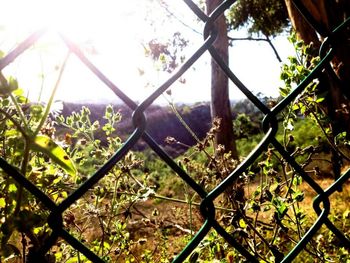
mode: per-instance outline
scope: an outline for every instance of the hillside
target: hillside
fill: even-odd
[[[145,113],[147,121],[147,131],[158,144],[162,145],[167,152],[172,156],[176,156],[180,153],[186,150],[186,147],[176,144],[168,145],[165,141],[166,137],[170,136],[184,144],[191,146],[197,142],[186,129],[175,114],[169,107],[165,106],[154,105],[154,106],[149,107]],[[178,107],[178,111],[182,118],[197,136],[200,139],[204,138],[207,132],[210,128],[211,121],[210,114],[210,107],[208,103],[203,103],[190,106],[182,105]],[[102,118],[105,112],[106,104],[89,104],[64,102],[63,105],[62,115],[66,117],[73,112],[79,112],[84,105],[90,109],[91,113],[90,117],[92,121],[99,120],[101,124],[105,121]],[[117,104],[112,106],[116,112],[119,111],[122,116],[122,120],[116,127],[118,136],[125,140],[133,132],[134,128],[132,121],[132,111],[126,106],[122,104]],[[136,150],[143,150],[146,146],[141,140],[136,147]]]

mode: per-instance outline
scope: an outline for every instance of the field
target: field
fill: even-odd
[[[203,199],[150,149],[141,143],[120,159],[102,179],[63,212],[63,228],[102,259],[109,262],[170,262],[182,251],[203,225],[206,219],[201,215],[199,207]],[[262,262],[274,262],[287,255],[302,238],[315,221],[317,216],[313,208],[313,201],[317,194],[270,144],[260,157],[215,199],[215,219],[223,229]],[[35,147],[27,149],[20,142],[21,132],[15,132],[16,124],[10,125],[5,134],[7,155],[18,153],[18,157],[11,160],[12,164],[20,166],[22,157],[27,152],[27,178],[31,181],[57,204],[62,202],[95,173],[120,149],[132,129],[128,124],[128,114],[116,106],[106,105],[101,120],[92,117],[99,111],[83,106],[70,114],[66,113],[46,123],[34,141]],[[160,134],[155,127],[150,126],[150,133],[172,157],[176,164],[207,192],[211,191],[225,179],[254,148],[263,136],[258,124],[261,120],[257,114],[238,113],[233,123],[237,133],[237,146],[242,160],[236,161],[228,154],[215,148],[213,138],[216,128],[207,124],[209,120],[204,121],[208,108],[204,105],[196,105],[192,108],[181,106],[177,111],[184,117],[175,125],[182,125],[194,119],[198,121],[194,132],[186,125],[178,135],[164,136],[166,130],[176,131],[177,127],[171,127],[173,115],[167,109],[156,108],[148,114],[159,121],[166,118]],[[51,211],[25,190],[19,197],[17,189],[21,188],[9,177],[3,174],[3,194],[0,200],[3,214],[2,235],[2,257],[10,262],[22,262],[25,254],[28,262],[36,258],[36,253],[53,232],[46,221]],[[335,173],[331,150],[327,143],[327,138],[313,121],[301,118],[293,122],[293,129],[287,129],[280,125],[276,138],[312,179],[324,190],[334,182]],[[326,227],[322,227],[296,259],[308,262],[341,261],[348,258],[348,251],[340,245],[339,240]],[[244,262],[245,258],[215,231],[211,229],[187,260],[191,262]],[[350,212],[348,205],[350,188],[349,183],[344,183],[340,192],[336,192],[330,196],[331,210],[328,217],[345,236],[349,236]],[[87,262],[87,258],[61,238],[48,252],[45,258],[46,262]],[[199,133],[198,137],[184,142],[179,140],[187,135],[182,131]],[[342,153],[347,153],[346,144],[338,146]],[[343,174],[348,166],[345,159],[341,168]]]

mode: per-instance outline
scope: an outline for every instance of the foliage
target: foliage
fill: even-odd
[[[288,37],[289,41],[293,44],[296,54],[295,56],[288,56],[288,65],[287,63],[282,66],[280,77],[284,81],[285,87],[280,88],[280,93],[282,97],[286,96],[291,92],[292,88],[296,87],[312,70],[317,64],[320,60],[319,57],[314,57],[313,52],[313,44],[305,45],[302,40],[298,40],[295,31]],[[317,80],[310,84],[307,90],[302,94],[307,94],[311,95],[310,92],[314,92],[317,86],[318,82]],[[321,98],[316,102],[321,102]]]
[[[63,223],[66,230],[104,260],[111,262],[168,262],[194,235],[196,231],[203,223],[198,208],[202,199],[162,161],[149,151],[135,153],[130,150],[98,183],[64,212]],[[6,79],[2,76],[0,91],[0,149],[1,157],[20,170],[22,174],[39,188],[57,204],[61,202],[104,165],[123,145],[116,128],[123,116],[111,106],[107,106],[103,117],[104,121],[91,121],[91,110],[86,107],[65,117],[50,115],[51,99],[47,105],[29,102],[14,77]],[[315,220],[311,199],[316,195],[273,146],[269,146],[256,162],[239,176],[214,202],[216,211],[215,218],[232,237],[262,262],[279,262],[303,237]],[[276,138],[286,150],[310,176],[316,179],[329,172],[329,167],[319,167],[320,162],[334,163],[328,152],[330,148],[347,161],[346,153],[340,151],[339,145],[349,145],[346,134],[333,135],[326,115],[320,106],[324,95],[319,93],[317,79],[279,116],[280,125]],[[51,232],[47,219],[51,211],[31,195],[9,175],[0,171],[0,230],[1,260],[20,259],[31,261],[45,244]],[[197,143],[177,160],[179,166],[191,176],[205,191],[210,192],[229,176],[239,163],[219,145],[214,144],[214,136],[220,129],[220,120],[214,119],[210,130],[202,140],[196,136],[174,105],[170,103],[180,122]],[[243,256],[229,245],[217,232],[211,231],[189,257],[187,262],[245,262]],[[281,79],[286,83],[281,89],[281,96],[287,96],[313,68],[318,60],[309,54],[309,47],[300,42],[292,35],[291,40],[296,46],[297,57],[289,57],[289,63],[282,67]],[[299,260],[340,261],[348,260],[349,252],[343,248],[328,229],[321,229],[299,256]],[[256,124],[262,120],[255,112],[253,117],[243,113],[238,115],[232,123],[240,140],[241,161],[261,139],[262,134]],[[89,262],[86,258],[62,240],[58,240],[56,244],[48,253],[46,260],[61,262]],[[336,208],[329,217],[341,232],[349,234],[349,209],[341,206],[342,196],[332,200]],[[173,144],[183,143],[169,136],[166,143]],[[163,212],[167,218],[171,213],[173,221],[161,218]],[[59,134],[56,130],[64,128],[64,133]]]
[[[183,52],[184,48],[187,46],[189,41],[182,36],[180,32],[175,32],[171,38],[164,42],[162,42],[156,39],[153,39],[148,42],[147,46],[144,46],[146,55],[151,57],[153,61],[157,62],[161,70],[170,73],[174,71],[178,67],[179,63],[183,63],[185,59]]]
[[[245,203],[241,205],[235,201],[228,206],[227,202],[222,211],[220,206],[217,207],[221,224],[225,225],[226,230],[249,249],[264,262],[273,262],[282,258],[284,251],[288,251],[292,248],[289,244],[294,243],[303,236],[314,219],[307,213],[311,200],[305,201],[310,198],[305,191],[305,183],[282,158],[274,153],[274,149],[270,147],[265,155],[261,157],[258,167],[253,167],[244,173],[238,182],[244,183],[246,190]],[[229,160],[219,154],[215,155],[211,146],[208,143],[206,148],[201,148],[199,144],[182,159],[186,171],[190,174],[204,187],[206,191],[210,191],[216,186],[233,170],[236,165],[228,165]],[[214,231],[207,236],[189,258],[189,262],[196,262],[194,258],[200,259],[204,262],[212,262],[216,260],[226,260],[230,262],[244,262],[244,258],[236,250],[231,250],[227,243]],[[319,141],[314,138],[305,138],[303,129],[310,129],[312,122],[299,121],[295,126],[294,135],[302,150],[294,156],[310,155],[310,144],[318,145]],[[307,251],[312,257],[317,257],[321,260],[327,257],[337,257],[333,246],[322,255],[313,240]],[[300,161],[302,167],[306,167],[311,158],[305,158]],[[287,148],[289,142],[280,141]],[[316,135],[321,131],[316,129],[312,135]],[[283,131],[276,137],[283,138]],[[328,231],[324,230],[321,235],[326,235]],[[218,200],[218,205],[226,203]],[[229,190],[231,194],[238,192]],[[221,163],[217,160],[227,160]],[[206,138],[202,143],[208,142]],[[237,200],[237,197],[229,200]],[[207,137],[210,138],[210,131]]]
[[[1,82],[2,95],[0,99],[1,106],[0,115],[1,157],[20,170],[23,175],[33,183],[55,202],[60,203],[92,174],[98,170],[121,146],[122,141],[116,134],[116,125],[121,119],[121,115],[110,106],[106,107],[103,125],[97,120],[92,122],[90,118],[91,111],[86,107],[65,117],[51,115],[49,109],[52,104],[30,103],[13,77]],[[64,228],[106,261],[125,260],[135,260],[129,247],[135,244],[126,228],[133,213],[133,208],[138,202],[147,200],[154,195],[155,185],[148,180],[151,176],[144,173],[134,173],[135,169],[139,168],[143,161],[130,151],[95,187],[64,212]],[[9,175],[1,170],[0,183],[1,187],[0,202],[0,210],[1,226],[0,230],[1,250],[0,260],[23,257],[23,261],[37,259],[37,252],[45,243],[51,232],[47,219],[50,211],[31,195]],[[87,262],[86,258],[62,241],[58,241],[56,245],[45,259],[60,262]],[[56,129],[64,130],[63,134],[56,135]]]
[[[54,122],[49,115],[52,100],[46,105],[35,103],[30,103],[23,95],[23,91],[19,88],[16,80],[10,77],[7,81],[1,73],[2,78],[1,85],[2,95],[0,100],[1,106],[0,112],[1,118],[0,124],[1,128],[1,157],[11,164],[19,168],[22,174],[34,182],[49,197],[58,202],[67,196],[67,192],[61,188],[64,183],[76,175],[76,169],[74,163],[62,146],[54,140]],[[46,222],[48,211],[40,206],[43,206],[24,190],[22,185],[18,185],[9,175],[1,171],[0,183],[1,191],[0,197],[1,203],[0,215],[2,222],[0,237],[1,237],[1,257],[5,258],[20,254],[18,247],[11,241],[20,237],[24,250],[28,249],[30,254],[39,243],[43,242],[50,232]],[[27,248],[26,241],[27,237],[31,244]]]
[[[263,262],[271,262],[280,261],[306,233],[307,229],[312,225],[315,219],[311,212],[311,196],[316,195],[309,192],[307,183],[303,182],[302,178],[271,144],[265,154],[258,159],[258,164],[254,165],[239,177],[235,183],[225,191],[225,195],[218,199],[216,205],[220,222],[235,239]],[[281,124],[276,138],[284,148],[299,164],[309,175],[316,179],[332,173],[337,176],[330,152],[335,150],[344,160],[348,158],[340,148],[335,146],[332,139],[333,134],[327,121],[327,116],[320,107],[324,94],[320,94],[318,90],[318,80],[310,84],[300,96],[286,108],[280,117]],[[211,191],[225,178],[233,171],[237,164],[228,165],[230,159],[220,154],[220,147],[214,149],[210,140],[212,133],[220,127],[215,124],[204,140],[199,142],[195,148],[191,149],[181,161],[186,171],[207,191]],[[283,66],[281,76],[286,85],[281,90],[282,96],[287,96],[311,71],[319,60],[310,54],[311,47],[298,42],[293,34],[290,39],[295,44],[297,57],[289,57],[289,63]],[[189,262],[211,262],[215,260],[226,262],[244,262],[239,253],[229,248],[228,244],[215,233],[211,232],[201,243],[189,258]],[[330,231],[324,227],[309,243],[304,252],[299,255],[298,259],[307,261],[316,258],[320,261],[331,260],[338,260],[345,257],[344,248],[339,248]],[[249,116],[241,114],[233,122],[238,136],[247,134],[249,139],[245,138],[243,144],[238,143],[239,147],[246,147],[249,141],[256,145],[262,136],[251,131],[252,124],[249,120]],[[337,222],[340,215],[347,216],[346,210],[329,215],[332,221]],[[244,185],[245,191],[243,202],[241,197],[234,196],[241,185]],[[344,144],[348,143],[345,135],[340,135],[337,141]],[[346,226],[338,224],[340,230],[347,234]],[[341,201],[336,199],[331,200],[335,203]],[[323,161],[332,165],[322,165]],[[327,250],[323,248],[327,242]],[[225,201],[226,196],[230,202]],[[324,237],[329,237],[328,242]]]
[[[349,161],[347,155],[348,151],[347,146],[348,145],[346,132],[342,132],[337,135],[334,130],[333,132],[331,119],[325,109],[323,104],[327,95],[329,97],[329,92],[323,90],[320,86],[320,79],[318,78],[311,82],[301,94],[296,99],[290,107],[286,110],[283,125],[285,130],[293,130],[295,120],[302,116],[306,119],[313,121],[320,129],[320,135],[328,143],[333,155],[338,161],[333,160],[334,165],[337,162]],[[285,84],[285,87],[280,88],[280,93],[282,97],[286,96],[310,73],[320,60],[319,57],[314,57],[312,44],[305,45],[303,41],[297,40],[296,36],[293,32],[289,39],[295,48],[297,56],[295,57],[289,57],[289,63],[282,66],[281,77]]]
[[[230,28],[235,29],[245,26],[247,26],[249,34],[262,34],[267,37],[274,36],[282,32],[285,28],[289,26],[288,13],[284,1],[278,0],[262,0],[241,0],[234,4],[230,9],[227,14],[228,23]]]
[[[251,136],[260,132],[260,129],[259,124],[255,123],[257,122],[252,122],[251,117],[245,114],[238,114],[238,116],[234,119],[233,124],[235,135],[236,138],[238,139],[242,138],[246,138],[249,136]]]

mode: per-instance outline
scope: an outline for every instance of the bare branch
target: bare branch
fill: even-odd
[[[268,36],[266,36],[266,40],[269,44],[270,46],[273,50],[277,59],[281,64],[282,60],[280,57],[278,52],[277,51],[277,50]]]
[[[257,38],[251,37],[235,38],[228,36],[230,43],[230,44],[234,41],[263,41],[268,43],[272,49],[275,55],[277,60],[278,60],[281,64],[282,60],[277,50],[267,35],[266,38]]]
[[[172,12],[169,8],[167,4],[164,1],[160,0],[156,2],[167,12],[170,17],[172,17],[184,26],[188,28],[197,34],[202,35],[202,33],[198,31],[186,23]]]

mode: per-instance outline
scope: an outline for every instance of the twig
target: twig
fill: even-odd
[[[160,0],[158,1],[157,1],[160,6],[172,17],[184,26],[188,28],[197,34],[202,35],[202,33],[198,31],[186,23],[172,12],[165,3],[164,1]]]
[[[23,112],[21,108],[17,102],[15,97],[13,95],[11,91],[9,94],[9,95],[16,109],[19,116],[24,124],[24,125],[26,129],[30,128],[28,126],[27,119],[25,117]],[[10,90],[10,88],[8,82],[0,70],[0,84],[6,88],[6,89]]]
[[[59,72],[59,74],[54,87],[52,91],[44,113],[39,124],[38,125],[34,133],[34,137],[35,136],[37,135],[44,124],[46,120],[50,110],[51,106],[53,102],[54,97],[62,78],[63,73],[65,69],[68,59],[70,55],[70,51],[69,51],[66,56],[61,66],[61,68]]]
[[[0,113],[2,114],[13,123],[20,132],[25,139],[29,139],[29,138],[26,132],[21,126],[12,116],[13,115],[11,115],[2,109],[0,107]]]

